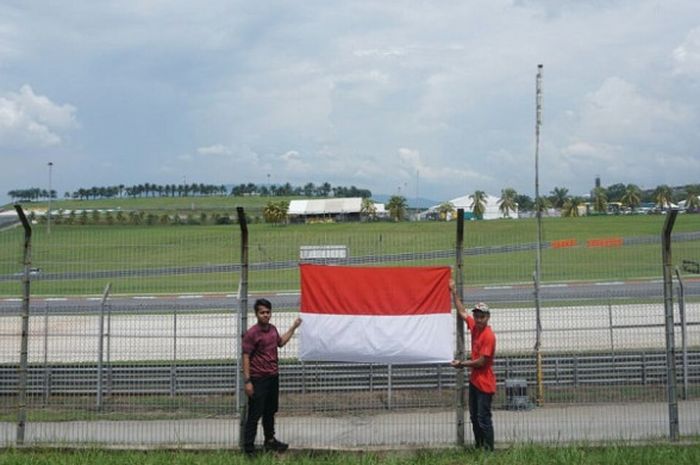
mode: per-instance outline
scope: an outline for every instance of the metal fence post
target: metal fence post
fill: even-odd
[[[24,229],[23,262],[24,268],[22,278],[23,295],[22,299],[21,322],[20,361],[18,374],[17,403],[18,401],[16,444],[23,445],[25,437],[25,427],[27,415],[27,399],[28,357],[28,339],[30,295],[31,242],[32,230],[20,204],[15,204],[14,206],[22,224]]]
[[[44,367],[43,386],[44,405],[48,404],[50,393],[50,370],[48,364],[48,338],[49,310],[49,306],[48,302],[45,303],[44,322],[43,349],[44,349],[43,360]]]
[[[679,438],[679,424],[676,382],[675,351],[674,334],[674,318],[672,276],[671,233],[678,213],[678,209],[672,209],[667,212],[666,220],[662,232],[663,289],[665,321],[666,357],[667,390],[669,417],[669,425],[670,439],[676,442]]]
[[[392,396],[393,392],[392,389],[393,375],[392,377],[393,372],[393,368],[392,364],[388,364],[387,369],[387,409],[390,410],[393,408],[393,401]]]
[[[177,384],[177,315],[177,306],[173,306],[173,343],[172,358],[170,368],[170,396],[173,397],[176,395],[177,391],[176,382]]]
[[[687,401],[688,395],[689,384],[688,373],[688,364],[687,341],[687,326],[685,308],[684,285],[678,267],[676,267],[675,270],[679,285],[678,288],[678,295],[679,313],[681,328],[681,339],[682,361],[683,399]]]
[[[105,306],[111,287],[111,283],[109,283],[105,286],[101,303],[100,311],[98,335],[98,353],[97,368],[98,372],[96,402],[96,409],[101,410],[103,406],[103,365],[104,333],[104,328]]]
[[[249,250],[248,245],[248,230],[244,207],[237,207],[237,212],[239,225],[241,236],[241,267],[239,287],[239,317],[236,365],[237,363],[236,380],[236,394],[239,413],[239,446],[242,451],[244,445],[244,436],[248,405],[242,381],[242,340],[247,328],[248,284],[248,266],[249,258],[248,254]]]
[[[608,291],[608,306],[609,328],[609,333],[610,345],[612,360],[613,370],[617,369],[616,368],[616,361],[614,341],[614,331],[613,318],[612,303],[610,294]]]
[[[463,447],[465,443],[465,396],[466,392],[465,379],[465,374],[463,369],[458,369],[456,375],[456,383],[455,387],[456,403],[455,411],[456,421],[456,444]],[[456,251],[455,278],[456,286],[461,300],[463,303],[463,267],[464,221],[464,209],[459,208],[457,212]],[[465,354],[465,337],[464,324],[458,312],[456,318],[456,338],[455,359],[462,360]]]
[[[107,383],[106,390],[107,396],[111,396],[112,392],[112,383],[113,381],[112,376],[111,351],[111,305],[107,305],[107,320],[106,331],[105,336],[107,340],[106,354],[107,372]]]

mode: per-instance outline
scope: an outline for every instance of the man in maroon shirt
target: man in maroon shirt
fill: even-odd
[[[245,387],[245,392],[248,397],[248,414],[246,420],[244,435],[244,452],[249,455],[255,454],[254,444],[257,431],[258,420],[262,417],[262,421],[265,439],[264,444],[264,450],[282,452],[289,448],[286,444],[275,439],[274,416],[278,409],[279,380],[278,375],[278,349],[284,346],[290,339],[303,320],[296,318],[293,324],[284,334],[280,336],[275,326],[270,324],[271,312],[271,303],[266,299],[257,299],[254,305],[257,323],[247,330],[243,338],[243,371]]]

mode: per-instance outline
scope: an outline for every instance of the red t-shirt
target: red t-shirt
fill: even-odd
[[[477,329],[473,316],[468,316],[466,320],[468,328],[471,334],[471,360],[476,360],[483,356],[486,358],[486,364],[480,368],[471,368],[470,381],[476,388],[485,393],[492,394],[496,393],[496,378],[493,369],[493,359],[495,355],[496,341],[495,335],[491,327],[487,325],[483,330]]]
[[[272,376],[278,374],[278,346],[281,341],[278,331],[274,325],[270,324],[263,328],[260,324],[256,324],[247,330],[243,337],[242,349],[244,354],[248,354],[250,359],[250,377],[256,379]]]

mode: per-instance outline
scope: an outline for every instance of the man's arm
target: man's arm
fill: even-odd
[[[459,315],[466,321],[469,315],[464,306],[461,300],[458,295],[455,284],[455,281],[452,279],[450,279],[449,288]]]
[[[455,368],[460,368],[464,367],[469,368],[479,368],[483,366],[487,363],[487,358],[482,355],[478,359],[472,360],[453,360],[450,365]]]
[[[250,379],[250,355],[246,353],[243,353],[243,368],[244,386],[245,392],[248,397],[252,397],[254,390],[253,385]]]
[[[278,345],[280,348],[287,344],[287,343],[291,338],[297,328],[301,325],[302,321],[301,318],[296,318],[294,322],[290,328],[281,336]]]
[[[479,368],[487,364],[487,358],[483,355],[481,355],[478,359],[472,360],[466,360],[461,362],[462,367],[473,368]]]

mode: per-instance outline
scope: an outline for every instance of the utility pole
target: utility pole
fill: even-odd
[[[540,198],[539,189],[539,160],[540,130],[542,122],[542,77],[543,65],[539,63],[536,78],[536,117],[535,140],[535,202],[537,225],[537,239],[536,262],[534,279],[535,295],[536,327],[536,341],[535,345],[537,388],[536,402],[539,407],[544,404],[544,391],[543,374],[541,350],[541,337],[542,333],[540,299],[541,261],[542,237],[542,210],[544,206]]]

